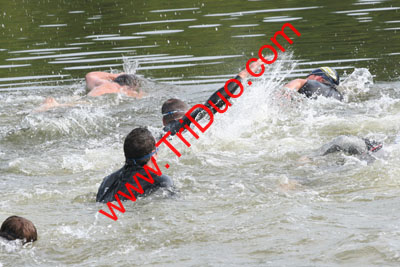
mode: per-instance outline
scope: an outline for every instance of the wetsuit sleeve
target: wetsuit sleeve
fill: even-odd
[[[119,187],[120,185],[122,169],[121,169],[117,171],[106,177],[105,177],[98,190],[98,192],[96,198],[96,202],[105,202],[114,201],[115,189]]]
[[[224,85],[223,87],[214,92],[207,100],[203,105],[211,110],[214,115],[217,111],[209,104],[209,100],[210,101],[215,104],[216,107],[220,108],[225,105],[224,101],[218,96],[218,92],[219,93],[228,100],[232,97],[227,94]],[[171,131],[171,135],[175,135],[179,130],[186,125],[190,126],[191,122],[187,116],[182,117],[183,122],[182,123],[175,121],[168,125],[164,130],[167,131]],[[204,117],[206,113],[203,109],[199,108],[193,110],[189,117],[191,117],[198,121]],[[235,93],[239,87],[238,83],[232,82],[228,84],[227,89],[231,94],[235,94]],[[240,82],[242,82],[242,79],[239,75],[234,78]]]
[[[225,89],[225,86],[224,86],[212,94],[208,100],[206,101],[204,105],[210,108],[210,109],[215,115],[216,111],[214,108],[213,109],[209,103],[209,101],[210,101],[216,105],[219,108],[223,107],[225,104],[222,100],[218,95],[218,93],[219,93],[228,100],[232,97],[228,95]],[[234,94],[237,90],[239,87],[238,83],[232,82],[228,84],[227,89],[231,94]],[[237,81],[242,82],[242,78],[240,76],[237,76],[233,79],[239,80]]]
[[[307,81],[298,91],[298,93],[303,94],[307,97],[310,98],[312,97],[316,90],[317,89],[312,88],[312,86],[310,86],[310,83],[308,79]]]
[[[162,174],[164,175],[159,176],[158,175],[155,179],[161,188],[162,187],[173,187],[174,185],[172,180],[169,176]]]

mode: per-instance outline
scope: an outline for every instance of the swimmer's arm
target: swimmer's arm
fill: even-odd
[[[262,60],[260,59],[258,59],[258,60],[250,64],[249,69],[254,73],[256,73],[259,68],[264,64]],[[237,75],[239,76],[243,79],[246,79],[250,75],[246,68]]]
[[[216,113],[216,109],[212,108],[208,101],[210,101],[215,104],[218,108],[220,108],[226,104],[222,101],[222,99],[218,96],[218,92],[219,93],[228,100],[229,99],[231,98],[227,93],[224,87],[226,86],[224,86],[212,94],[208,100],[206,101],[205,105],[211,109],[214,114]],[[246,68],[244,69],[234,78],[240,82],[244,79],[245,79],[250,75]],[[227,90],[232,94],[234,94],[239,87],[238,83],[232,82],[228,84]],[[249,67],[250,67],[251,71],[256,72],[260,67],[263,63],[260,59],[255,62],[251,63]]]
[[[307,81],[306,79],[296,79],[283,86],[286,88],[297,91],[304,86]]]
[[[217,111],[209,104],[209,100],[213,103],[219,108],[225,105],[225,104],[218,95],[219,93],[228,100],[230,97],[226,92],[224,86],[211,95],[209,99],[206,101],[204,105],[209,108],[214,115]],[[170,129],[173,135],[180,129],[186,125],[190,126],[191,121],[186,115],[182,119],[182,123],[178,124],[178,123],[174,125],[174,127]],[[206,114],[202,108],[198,108],[191,112],[190,116],[197,121],[203,118]],[[249,72],[245,69],[239,73],[235,78],[236,79],[241,82],[241,81],[249,76]],[[254,62],[249,66],[252,71],[256,72],[263,63],[260,59],[258,61]],[[230,93],[234,94],[239,87],[239,85],[232,81],[227,88]]]
[[[140,91],[130,90],[132,89],[127,89],[125,85],[121,90],[120,88],[120,93],[122,93],[129,97],[136,98],[136,99],[140,99],[145,95],[143,91],[139,90]]]
[[[111,82],[120,75],[124,73],[112,74],[114,73],[100,72],[91,72],[85,75],[87,76],[85,77],[86,81],[86,85],[89,90],[91,90],[95,88],[96,87],[103,85],[104,83]]]
[[[40,107],[39,107],[32,111],[35,113],[38,112],[42,112],[47,111],[51,109],[62,107],[68,107],[75,106],[79,104],[89,104],[89,102],[85,101],[76,101],[65,103],[59,103],[52,97],[47,97]]]

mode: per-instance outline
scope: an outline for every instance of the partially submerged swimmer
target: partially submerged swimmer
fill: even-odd
[[[34,225],[31,221],[19,216],[10,216],[5,220],[1,226],[0,231],[0,237],[4,238],[8,240],[15,240],[19,239],[23,241],[23,244],[30,242],[33,242],[37,240],[37,231]]]
[[[139,86],[139,82],[138,78],[134,75],[127,74],[121,73],[116,74],[104,72],[91,72],[86,75],[85,79],[86,81],[86,87],[90,90],[87,95],[92,97],[97,96],[108,94],[113,94],[118,93],[123,94],[129,97],[138,98],[143,97],[143,91],[140,90]],[[40,107],[35,110],[37,112],[47,111],[47,110],[58,107],[65,107],[74,106],[78,104],[88,103],[84,101],[78,101],[66,103],[60,103],[52,97],[47,97]]]
[[[87,88],[91,91],[87,94],[90,96],[98,96],[106,94],[117,93],[125,94],[130,97],[139,98],[143,96],[143,92],[139,88],[139,82],[138,78],[134,75],[126,74],[123,73],[115,74],[104,72],[89,72],[85,78]]]
[[[125,163],[123,167],[105,178],[99,187],[96,199],[97,202],[108,202],[115,201],[117,195],[121,200],[125,200],[129,199],[123,195],[130,196],[134,193],[135,200],[139,194],[137,189],[131,191],[132,187],[130,187],[126,184],[134,184],[137,175],[142,175],[154,180],[152,183],[142,178],[140,182],[141,190],[142,188],[141,196],[146,196],[160,188],[173,189],[173,182],[171,178],[163,174],[157,175],[154,173],[149,174],[148,172],[149,168],[156,170],[159,168],[155,164],[158,155],[157,153],[156,142],[150,131],[145,128],[136,128],[129,133],[124,142]],[[151,178],[147,176],[151,174]],[[134,185],[135,187],[139,185]]]
[[[375,153],[381,150],[383,146],[383,143],[374,140],[352,136],[341,135],[335,138],[328,143],[321,147],[319,153],[323,156],[333,153],[338,152],[343,152],[349,155],[357,156],[362,160],[368,161],[366,163],[371,163],[375,160],[377,155]]]
[[[318,96],[331,97],[341,101],[343,100],[343,95],[338,91],[337,87],[340,83],[339,78],[337,71],[329,67],[322,67],[312,71],[305,79],[295,79],[284,86],[289,89],[294,90],[304,95],[309,98],[317,98]]]
[[[335,138],[331,141],[323,146],[321,149],[321,154],[326,155],[332,153],[341,151],[351,155],[361,155],[366,153],[375,152],[379,151],[383,146],[383,144],[379,142],[365,138],[361,138],[354,136],[350,136],[342,135]]]

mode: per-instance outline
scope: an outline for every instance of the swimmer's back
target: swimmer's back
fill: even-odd
[[[316,98],[319,96],[329,97],[334,98],[340,101],[344,100],[343,99],[343,96],[335,87],[328,84],[322,83],[315,80],[307,80],[307,82],[300,88],[298,92],[305,95],[309,98]]]
[[[145,170],[141,167],[125,165],[124,167],[108,176],[104,179],[97,193],[96,202],[107,202],[116,201],[115,196],[119,191],[129,196],[131,195],[126,186],[125,187],[126,183],[130,183],[133,187],[138,187],[134,178],[132,177],[138,173],[145,177],[149,177]],[[165,175],[161,175],[159,176],[151,172],[150,173],[154,181],[153,184],[142,179],[138,178],[140,185],[143,189],[144,193],[140,196],[145,196],[150,194],[162,187],[169,188],[173,188],[173,181],[169,176]],[[128,200],[128,199],[118,194],[119,199],[124,200]],[[132,193],[137,197],[139,193],[131,189]]]

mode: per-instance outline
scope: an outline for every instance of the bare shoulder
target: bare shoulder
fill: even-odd
[[[85,75],[86,85],[90,90],[109,82],[112,82],[115,78],[119,76],[121,74],[116,74],[104,72],[90,72]]]
[[[118,84],[113,82],[107,81],[105,81],[100,84],[102,85],[97,86],[92,89],[88,87],[88,88],[92,90],[88,93],[88,96],[100,96],[106,94],[115,93],[119,93],[121,88],[122,87]]]

